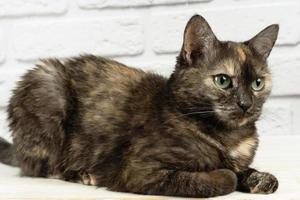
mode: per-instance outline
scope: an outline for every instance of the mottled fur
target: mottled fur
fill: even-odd
[[[247,42],[239,43],[218,41],[207,23],[201,16],[196,15],[190,19],[185,30],[183,45],[174,72],[169,79],[126,66],[110,59],[88,55],[62,61],[55,59],[44,60],[22,78],[12,97],[8,108],[9,120],[13,138],[13,147],[6,144],[5,148],[0,147],[13,155],[25,176],[48,177],[58,177],[65,180],[106,187],[111,190],[136,193],[193,197],[209,197],[227,194],[236,190],[255,193],[271,193],[277,189],[278,183],[275,177],[249,168],[254,156],[258,141],[255,125],[264,103],[271,91],[271,79],[266,60],[277,38],[278,26],[272,25]],[[226,74],[232,78],[232,87],[226,90],[218,88],[212,78],[218,74]],[[257,92],[251,91],[250,84],[259,77],[265,80],[264,90]]]

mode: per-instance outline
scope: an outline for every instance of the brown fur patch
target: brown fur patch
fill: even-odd
[[[244,157],[248,157],[252,155],[254,147],[255,149],[257,144],[257,139],[253,137],[251,137],[243,140],[236,146],[230,150],[230,156],[234,157],[235,158]]]
[[[34,147],[33,147],[30,153],[35,156],[39,157],[40,158],[44,158],[48,156],[48,154],[47,150],[42,147],[36,146]]]
[[[229,76],[235,76],[237,74],[236,69],[237,68],[236,64],[234,60],[230,58],[229,58],[216,65],[214,69],[209,71],[209,75],[225,74]]]
[[[243,62],[246,60],[246,53],[244,51],[241,47],[237,47],[236,50],[238,54],[240,61]]]

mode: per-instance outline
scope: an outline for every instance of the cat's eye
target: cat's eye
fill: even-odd
[[[255,91],[259,91],[263,89],[264,85],[264,83],[263,79],[259,78],[257,79],[251,83],[251,88]]]
[[[230,87],[232,82],[230,77],[224,74],[218,74],[220,75],[216,75],[214,78],[214,81],[217,86],[222,89],[226,89]]]

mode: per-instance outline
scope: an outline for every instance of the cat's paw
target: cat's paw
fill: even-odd
[[[86,173],[85,173],[81,175],[81,179],[80,183],[84,184],[85,185],[91,185],[96,186],[96,180],[94,176],[90,174]]]
[[[279,184],[277,179],[276,178],[276,177],[269,173],[261,172],[254,172],[248,177],[247,182],[251,193],[268,194],[274,193],[277,189]]]

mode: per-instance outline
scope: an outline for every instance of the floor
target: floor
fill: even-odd
[[[28,178],[24,177],[22,178],[18,176],[19,169],[0,164],[0,200],[13,199],[60,200],[60,199],[73,200],[81,199],[90,200],[103,199],[108,200],[115,199],[130,200],[128,199],[148,200],[178,199],[173,197],[169,197],[151,196],[112,192],[108,191],[104,188],[97,188],[92,186],[88,186],[51,179]],[[267,195],[246,194],[237,192],[224,196],[210,199],[225,200],[294,200],[300,200],[300,136],[269,136],[260,138],[260,146],[255,160],[253,166],[262,171],[272,172],[279,180],[280,185],[278,190],[275,194]]]

